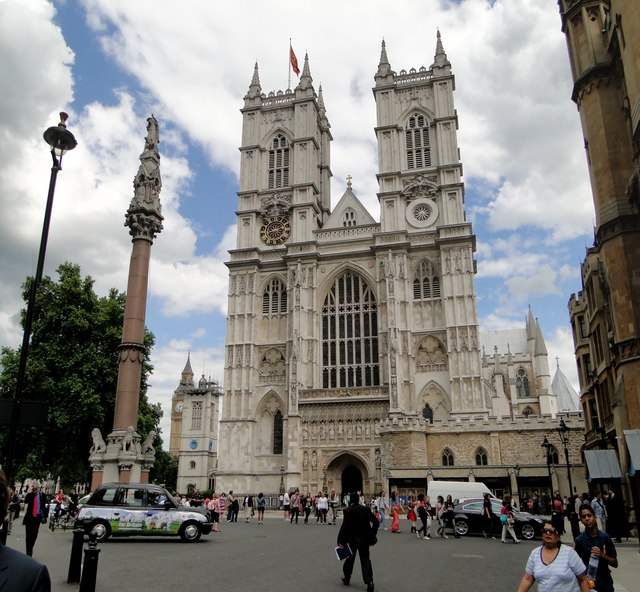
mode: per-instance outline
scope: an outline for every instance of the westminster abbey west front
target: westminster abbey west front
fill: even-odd
[[[224,395],[215,483],[216,491],[278,493],[282,487],[314,492],[322,489],[407,492],[423,489],[427,479],[482,479],[498,492],[514,488],[514,467],[517,463],[520,480],[546,489],[547,469],[538,446],[531,446],[531,433],[555,429],[559,398],[552,390],[546,349],[538,324],[530,311],[522,330],[479,333],[475,281],[475,237],[465,215],[454,101],[454,77],[438,32],[434,62],[428,69],[392,71],[383,42],[373,90],[377,109],[376,135],[378,144],[380,222],[375,221],[356,196],[350,178],[338,204],[331,210],[330,126],[321,89],[314,89],[307,56],[296,90],[262,93],[257,64],[242,109],[243,124],[237,214],[237,246],[230,254]]]

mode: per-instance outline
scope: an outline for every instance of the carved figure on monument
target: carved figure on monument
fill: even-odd
[[[314,450],[312,453],[311,465],[313,469],[316,469],[317,467],[317,452]]]
[[[357,437],[361,437],[363,432],[362,425],[362,424],[360,420],[357,420],[355,428]]]
[[[153,430],[151,430],[146,438],[143,443],[141,448],[142,454],[155,454],[155,449],[153,445],[153,442],[157,433]]]
[[[347,438],[350,439],[353,437],[353,426],[351,422],[352,421],[347,421],[346,432]]]
[[[335,430],[334,423],[332,420],[329,425],[329,437],[330,439],[334,439],[335,437]]]
[[[90,450],[90,454],[105,452],[107,447],[104,439],[101,434],[100,430],[97,428],[92,429],[92,439],[93,443]]]
[[[306,469],[308,468],[309,459],[307,451],[304,451],[303,456],[303,468]]]
[[[123,436],[122,443],[122,449],[124,452],[135,453],[135,447],[134,430],[132,426],[129,426],[126,431],[125,435]]]
[[[381,453],[380,449],[376,449],[375,452],[375,465],[377,469],[380,469],[381,467]]]

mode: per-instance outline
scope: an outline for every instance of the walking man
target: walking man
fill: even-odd
[[[379,524],[377,519],[368,506],[361,506],[358,493],[352,493],[350,497],[350,506],[344,510],[344,519],[337,538],[338,546],[344,548],[348,543],[352,554],[344,560],[342,581],[344,585],[349,585],[355,561],[355,554],[359,553],[363,579],[367,587],[367,592],[374,592],[373,572],[370,557],[370,545],[375,543],[375,537]]]
[[[38,534],[41,523],[46,523],[48,512],[45,496],[39,490],[38,484],[34,483],[31,487],[30,491],[25,497],[26,508],[23,523],[25,526],[26,552],[27,556],[33,556],[33,550]]]

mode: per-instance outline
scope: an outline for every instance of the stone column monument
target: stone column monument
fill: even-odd
[[[93,473],[91,487],[92,491],[103,482],[147,482],[149,470],[154,463],[155,453],[152,445],[153,433],[143,444],[137,430],[137,425],[142,367],[145,349],[144,339],[150,252],[154,238],[161,232],[163,219],[159,197],[161,185],[158,123],[152,115],[148,120],[144,151],[140,156],[141,164],[133,182],[134,194],[125,218],[125,223],[132,238],[132,245],[123,328],[122,340],[119,349],[119,368],[113,430],[105,443],[97,427],[92,432],[93,442],[89,458]]]

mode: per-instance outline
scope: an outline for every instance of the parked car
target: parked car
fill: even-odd
[[[457,535],[463,536],[470,534],[481,534],[484,528],[483,507],[483,498],[466,499],[454,507],[454,515]],[[529,540],[541,536],[541,528],[546,518],[515,510],[513,514],[515,519],[514,530],[517,537]],[[493,535],[501,533],[502,525],[500,521],[501,501],[496,499],[491,499],[493,514]]]
[[[210,534],[212,526],[207,513],[197,508],[184,506],[161,486],[136,483],[106,483],[97,488],[79,511],[77,520],[87,533],[95,531],[98,541],[104,541],[110,536],[152,535],[157,536],[179,536],[184,541],[193,542],[198,541],[203,534]]]

